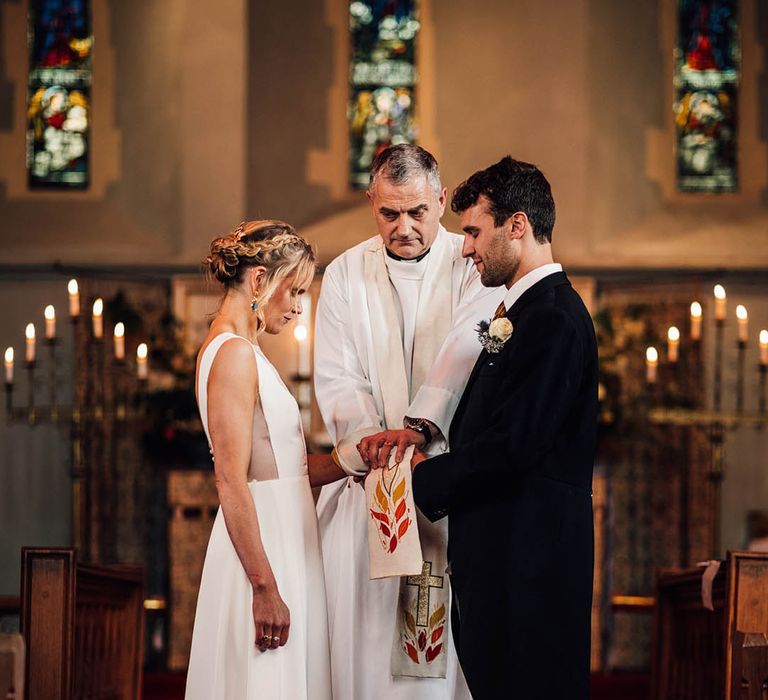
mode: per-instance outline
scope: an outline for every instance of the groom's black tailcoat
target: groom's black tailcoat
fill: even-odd
[[[508,312],[514,331],[499,353],[482,351],[471,374],[450,429],[450,452],[417,465],[412,479],[416,505],[433,521],[449,515],[449,559],[454,596],[455,634],[460,662],[475,700],[507,698],[588,700],[589,694],[590,626],[593,566],[593,532],[591,484],[596,439],[598,366],[595,333],[589,313],[563,272],[545,277],[525,292]]]

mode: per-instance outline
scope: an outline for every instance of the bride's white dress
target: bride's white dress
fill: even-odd
[[[323,700],[331,698],[329,642],[323,571],[315,509],[309,484],[305,445],[298,406],[278,374],[257,345],[252,345],[259,374],[259,399],[254,418],[252,454],[247,483],[255,504],[263,543],[281,595],[290,611],[291,625],[288,643],[279,649],[260,652],[255,645],[251,586],[228,534],[221,507],[216,517],[208,546],[198,598],[186,688],[186,700]],[[250,342],[233,333],[223,333],[215,337],[204,350],[198,373],[198,401],[202,422],[210,444],[207,415],[207,381],[216,353],[225,342]]]

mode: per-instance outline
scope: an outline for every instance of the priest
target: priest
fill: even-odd
[[[484,288],[471,261],[462,259],[462,238],[439,225],[447,200],[434,157],[421,147],[405,144],[388,147],[373,162],[367,195],[379,234],[342,253],[325,271],[317,312],[315,344],[315,392],[324,421],[335,445],[351,436],[376,435],[403,451],[408,443],[425,448],[430,455],[446,451],[448,428],[478,351],[474,326],[492,313],[502,298],[501,290]],[[318,504],[328,600],[334,697],[344,700],[440,700],[470,698],[451,639],[446,549],[447,527],[445,521],[433,525],[420,515],[417,520],[424,561],[421,574],[370,581],[367,520],[370,516],[363,490],[352,477],[365,475],[352,463],[344,465],[351,478],[323,488]]]

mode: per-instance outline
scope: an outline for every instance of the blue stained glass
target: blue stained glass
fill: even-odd
[[[737,147],[738,106],[740,67],[740,49],[737,16],[738,0],[678,0],[678,40],[675,56],[675,101],[674,105],[677,141],[677,183],[679,191],[708,193],[735,192],[738,188]]]
[[[388,145],[414,141],[415,133],[413,118],[414,109],[415,67],[415,41],[420,27],[416,14],[415,0],[353,0],[348,7],[352,45],[352,57],[350,67],[350,98],[348,112],[350,135],[350,182],[354,188],[367,188],[370,165],[375,155]]]
[[[52,188],[86,189],[89,183],[89,141],[91,114],[92,56],[93,38],[91,31],[89,0],[30,0],[29,31],[30,69],[28,79],[27,126],[27,166],[29,187],[37,189]]]

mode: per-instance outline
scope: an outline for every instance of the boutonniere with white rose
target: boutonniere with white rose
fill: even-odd
[[[495,354],[501,351],[504,345],[511,336],[514,330],[513,325],[509,319],[505,317],[501,317],[490,321],[482,321],[477,325],[478,338],[483,348],[490,354]]]

